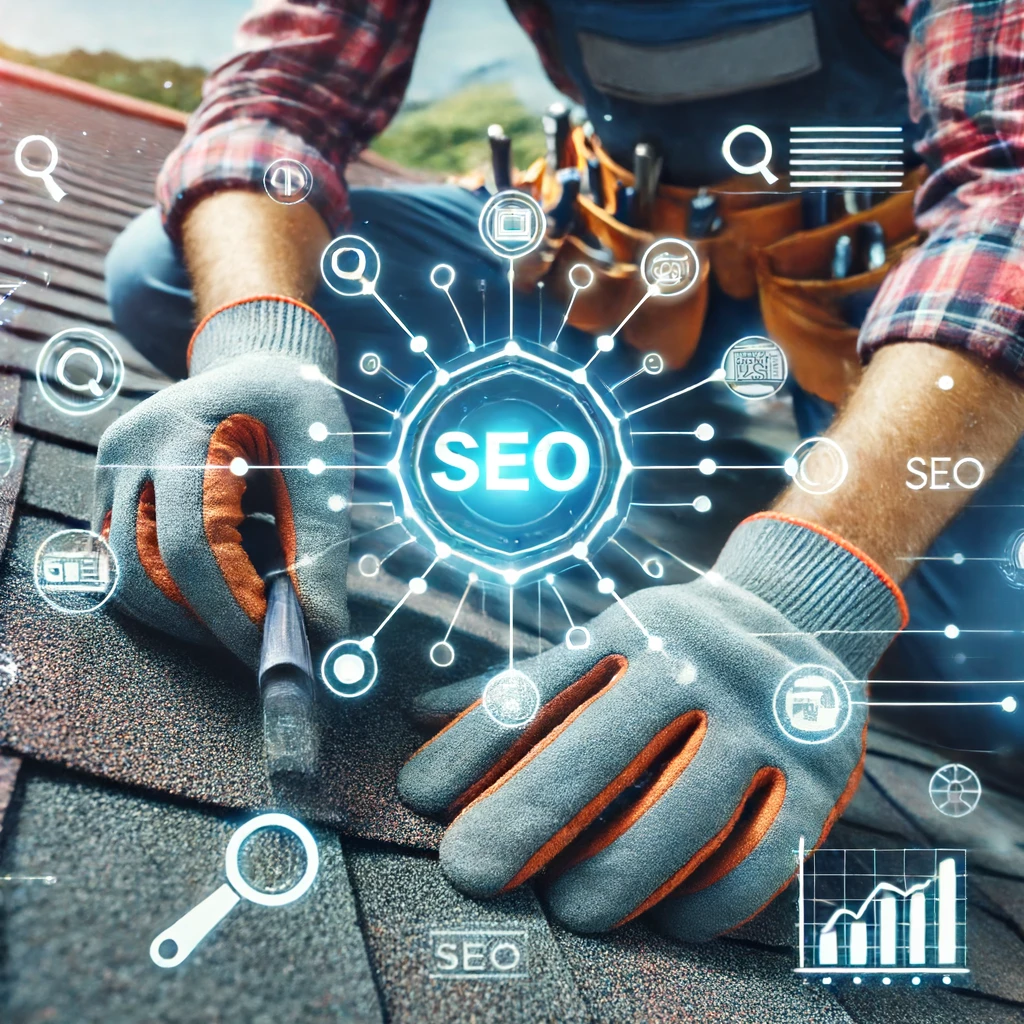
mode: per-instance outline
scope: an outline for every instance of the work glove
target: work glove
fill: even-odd
[[[736,528],[711,572],[694,583],[643,589],[611,607],[589,624],[591,643],[584,649],[554,648],[517,666],[539,689],[539,711],[524,728],[507,728],[488,702],[482,677],[430,692],[420,699],[420,713],[440,719],[462,712],[403,767],[397,784],[403,801],[422,814],[457,815],[440,842],[440,865],[455,887],[474,897],[489,897],[513,888],[544,871],[551,914],[566,926],[581,933],[608,930],[643,914],[656,928],[683,941],[701,941],[731,929],[758,913],[796,874],[799,838],[809,851],[820,843],[851,798],[861,776],[866,734],[865,677],[906,617],[905,604],[897,587],[865,554],[812,524],[766,512]],[[813,665],[790,710],[775,692],[790,672]],[[815,710],[845,727],[830,740],[813,720]],[[846,684],[853,701],[843,702],[840,686],[820,685],[823,677]]]
[[[334,381],[338,357],[333,336],[319,316],[301,303],[275,296],[233,304],[211,314],[197,329],[189,349],[190,377],[152,396],[115,422],[100,439],[95,481],[94,529],[106,535],[118,561],[119,577],[113,601],[128,614],[175,637],[194,642],[220,642],[248,665],[257,665],[266,604],[264,584],[242,546],[239,527],[248,512],[272,512],[281,548],[314,642],[333,642],[345,635],[348,624],[346,584],[352,469],[353,457],[351,430]],[[331,436],[318,443],[309,433],[313,423],[323,424]],[[321,472],[309,471],[310,459],[320,459],[329,467]]]

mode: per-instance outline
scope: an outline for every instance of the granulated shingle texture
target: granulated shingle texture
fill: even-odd
[[[336,835],[315,829],[321,858],[318,876],[309,892],[296,903],[276,909],[241,902],[179,968],[157,968],[148,957],[151,940],[224,882],[224,855],[229,836],[247,815],[225,815],[158,801],[29,763],[15,813],[16,826],[4,843],[0,875],[56,876],[55,885],[30,882],[0,884],[3,966],[0,975],[0,1018],[7,1024],[378,1024],[382,1018],[361,935],[342,850]],[[251,882],[268,891],[285,889],[294,880],[296,865],[289,845],[264,843],[242,867]]]
[[[528,887],[489,901],[474,900],[457,893],[444,878],[435,858],[361,847],[348,849],[350,871],[364,921],[365,933],[389,1020],[397,1024],[417,1024],[437,1021],[446,1024],[503,1024],[520,1021],[532,1024],[572,1024],[593,1019],[585,1011],[577,986],[554,940],[537,898]],[[433,959],[430,930],[464,930],[475,933],[495,929],[527,931],[528,977],[515,979],[472,980],[443,977],[442,961]]]

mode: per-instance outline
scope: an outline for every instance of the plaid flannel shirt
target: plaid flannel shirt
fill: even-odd
[[[1024,0],[855,0],[867,30],[890,54],[902,53],[913,115],[926,129],[918,149],[931,172],[917,197],[917,220],[927,240],[888,275],[861,331],[862,355],[892,341],[920,340],[964,348],[1008,373],[1024,378],[1024,51]],[[343,228],[349,215],[343,168],[389,123],[405,93],[429,0],[259,0],[238,31],[237,52],[211,74],[182,142],[165,163],[156,189],[171,238],[179,238],[182,215],[202,196],[225,187],[259,188],[267,165],[282,156],[300,160],[309,167],[317,184],[310,199],[332,230]],[[543,0],[508,0],[514,14],[535,43],[547,72],[558,88],[571,95],[575,90],[559,63],[549,15]]]

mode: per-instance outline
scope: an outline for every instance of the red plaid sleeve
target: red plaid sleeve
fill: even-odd
[[[881,345],[913,339],[962,348],[1024,380],[1024,59],[1024,0],[915,0],[908,4],[910,41],[904,60],[913,118],[924,122],[925,136],[917,148],[931,171],[916,200],[917,224],[927,235],[926,242],[888,275],[862,329],[859,345],[865,358]]]
[[[345,167],[388,123],[404,96],[429,0],[258,0],[253,10],[242,22],[236,40],[237,52],[211,74],[204,86],[203,101],[191,117],[184,138],[165,163],[157,182],[157,195],[169,235],[178,241],[183,214],[202,196],[225,187],[262,189],[265,170],[277,158],[299,159],[311,170],[315,183],[309,199],[333,231],[346,225],[348,217],[347,191],[343,176]]]

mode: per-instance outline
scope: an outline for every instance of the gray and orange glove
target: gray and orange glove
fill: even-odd
[[[655,640],[653,647],[625,610],[615,605],[590,623],[591,645],[580,651],[561,646],[517,665],[540,689],[540,710],[523,729],[504,728],[481,704],[484,679],[471,680],[430,692],[421,698],[419,711],[438,720],[458,716],[403,767],[397,787],[404,802],[424,814],[455,816],[439,847],[442,868],[456,887],[475,897],[494,896],[544,872],[550,911],[564,925],[581,932],[605,931],[643,914],[659,929],[679,939],[698,942],[731,929],[760,911],[794,876],[799,837],[809,850],[821,841],[853,795],[862,771],[867,717],[863,680],[907,616],[898,587],[867,556],[813,525],[767,512],[737,527],[708,577],[692,584],[642,589],[624,601]],[[851,696],[845,728],[825,743],[815,731],[785,733],[776,719],[776,690],[786,675],[803,666],[818,666],[848,685]],[[834,696],[824,698],[823,714],[836,711]]]
[[[106,534],[118,561],[120,575],[114,600],[127,614],[179,638],[195,642],[219,641],[247,664],[257,664],[266,605],[264,584],[243,549],[239,527],[248,511],[273,512],[283,552],[313,639],[331,643],[344,635],[348,625],[346,590],[351,472],[353,457],[351,430],[338,392],[332,385],[338,364],[334,337],[318,315],[300,302],[275,296],[231,304],[207,317],[194,333],[189,352],[190,377],[151,397],[114,423],[101,438],[96,469],[94,528]],[[321,422],[332,435],[324,444],[312,440],[309,427]],[[314,474],[307,466],[317,457],[329,467]]]

